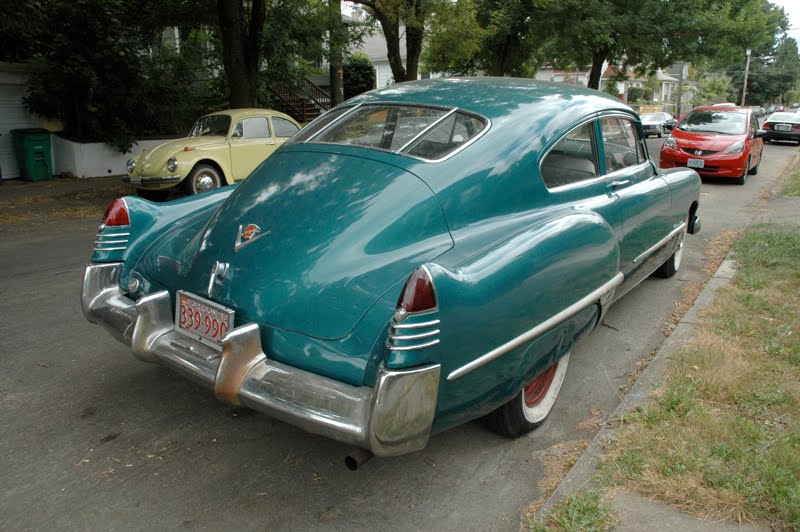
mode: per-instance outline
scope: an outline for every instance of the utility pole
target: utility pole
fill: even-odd
[[[686,69],[685,63],[680,63],[680,67],[677,98],[677,107],[675,115],[677,119],[680,119],[682,112],[682,107],[683,85],[684,79],[683,74],[685,67]]]
[[[743,88],[742,95],[742,101],[741,106],[743,107],[745,106],[747,86],[749,71],[750,62],[751,56],[751,49],[747,49],[746,52],[747,57]]]

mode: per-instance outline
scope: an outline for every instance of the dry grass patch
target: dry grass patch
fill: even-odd
[[[114,198],[132,193],[131,187],[120,183],[111,184],[103,183],[97,187],[88,186],[83,189],[63,191],[64,184],[57,181],[45,183],[38,183],[31,185],[28,193],[17,197],[0,200],[0,225],[26,224],[50,222],[53,218],[74,219],[100,219],[106,207]]]
[[[780,530],[800,530],[800,226],[776,227],[755,226],[733,244],[739,269],[732,285],[719,293],[715,303],[704,312],[693,339],[676,358],[667,381],[648,404],[629,417],[633,422],[623,428],[607,448],[600,475],[615,485],[661,501],[704,519],[728,519],[766,524]]]
[[[553,493],[570,469],[581,456],[590,443],[590,440],[575,440],[563,442],[533,454],[534,458],[541,462],[545,473],[544,477],[539,481],[538,486],[541,496],[523,511],[522,520],[523,525],[534,521],[538,512],[549,496]]]

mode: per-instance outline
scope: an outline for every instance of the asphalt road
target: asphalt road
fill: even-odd
[[[298,530],[518,530],[521,510],[543,494],[540,483],[548,478],[541,452],[555,459],[593,437],[600,420],[618,405],[630,372],[665,340],[661,330],[687,282],[700,279],[706,240],[721,232],[746,225],[754,216],[757,191],[775,179],[798,149],[792,145],[768,145],[760,173],[741,186],[724,183],[704,183],[701,200],[702,234],[689,237],[682,271],[671,280],[649,279],[611,308],[604,323],[573,354],[563,390],[549,421],[532,434],[514,441],[500,438],[477,421],[435,436],[425,451],[392,459],[374,459],[354,473],[341,463],[349,448],[260,415],[222,405],[209,392],[156,365],[142,363],[98,327],[87,323],[80,313],[79,294],[82,269],[93,243],[95,222],[50,223],[12,231],[0,229],[0,358],[4,370],[0,374],[0,529],[113,529],[122,530],[183,529]],[[661,141],[653,138],[647,142],[655,159]]]

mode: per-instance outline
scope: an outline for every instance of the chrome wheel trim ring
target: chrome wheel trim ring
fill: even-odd
[[[531,407],[527,406],[525,400],[525,394],[521,392],[521,405],[524,416],[527,421],[534,424],[542,422],[547,416],[551,410],[557,398],[565,377],[570,355],[569,352],[557,362],[557,366],[555,374],[549,387],[543,398],[535,405]]]

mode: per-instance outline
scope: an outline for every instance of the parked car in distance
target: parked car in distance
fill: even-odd
[[[765,132],[764,142],[768,142],[777,140],[782,141],[794,141],[800,143],[800,115],[794,112],[776,112],[766,119],[762,127]]]
[[[776,107],[775,105],[772,105],[768,106],[766,113],[769,114],[770,114],[776,111]]]
[[[669,113],[663,112],[652,113],[642,114],[640,117],[645,134],[645,136],[656,135],[660,138],[669,133],[669,127],[677,123],[677,120],[672,117]]]
[[[188,195],[209,191],[244,179],[264,160],[289,138],[300,130],[300,125],[289,116],[273,110],[257,109],[233,109],[209,114],[198,119],[187,137],[166,142],[152,149],[146,149],[127,162],[128,175],[125,180],[133,184],[140,196],[151,199],[162,199],[167,190],[181,185]]]
[[[688,113],[673,130],[662,146],[660,154],[660,168],[690,167],[694,169],[702,176],[733,178],[737,184],[744,184],[748,175],[756,175],[759,169],[763,152],[763,138],[766,134],[764,130],[759,129],[757,120],[751,109],[711,106],[709,107],[697,107]]]
[[[698,231],[699,177],[691,168],[658,171],[650,159],[639,117],[624,103],[603,93],[563,84],[511,78],[459,78],[407,82],[359,95],[318,118],[274,153],[242,184],[157,205],[132,196],[115,200],[106,211],[83,283],[82,308],[88,320],[105,327],[141,360],[162,363],[211,388],[220,400],[256,409],[304,429],[385,457],[425,448],[430,435],[486,415],[496,431],[514,438],[535,428],[548,416],[562,387],[572,347],[600,323],[609,305],[651,274],[669,278],[680,268],[685,235]]]

